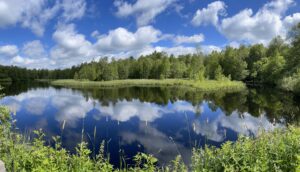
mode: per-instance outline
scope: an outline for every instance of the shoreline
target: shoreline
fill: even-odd
[[[95,81],[79,80],[75,80],[69,79],[67,80],[55,80],[50,82],[51,85],[58,86],[62,86],[74,88],[97,88],[95,87],[102,88],[106,88],[111,87],[115,88],[130,87],[162,87],[160,86],[169,87],[186,87],[194,89],[198,91],[209,91],[207,92],[214,91],[240,91],[245,90],[246,86],[243,82],[237,81],[221,81],[211,80],[197,81],[181,79],[166,79],[162,80],[150,79],[135,79],[123,80],[101,81]]]

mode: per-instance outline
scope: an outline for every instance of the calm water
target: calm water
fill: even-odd
[[[53,144],[50,138],[58,135],[62,136],[63,146],[73,153],[75,147],[81,140],[82,132],[84,128],[84,140],[89,143],[90,149],[97,153],[99,145],[102,141],[106,141],[106,152],[110,154],[111,162],[118,167],[121,158],[126,160],[127,164],[131,163],[130,159],[138,152],[144,152],[154,154],[162,165],[173,159],[176,155],[181,154],[186,163],[190,162],[191,151],[192,147],[200,147],[206,144],[219,146],[227,140],[235,141],[239,134],[251,136],[256,136],[261,128],[271,130],[277,127],[283,127],[288,123],[299,123],[300,117],[300,100],[294,95],[268,89],[252,89],[239,93],[223,93],[205,94],[184,89],[166,88],[144,88],[136,87],[116,89],[92,89],[78,90],[66,88],[57,88],[42,84],[19,84],[7,85],[4,91],[6,96],[0,100],[0,104],[8,106],[17,122],[18,129],[24,134],[40,128],[46,133],[49,144]],[[61,129],[65,120],[65,130]],[[94,130],[96,130],[96,136],[94,139]]]

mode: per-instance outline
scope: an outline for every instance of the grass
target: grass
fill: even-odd
[[[258,138],[253,138],[241,136],[236,142],[227,142],[220,148],[206,146],[205,148],[194,148],[192,156],[192,163],[186,166],[179,155],[171,162],[169,166],[159,167],[157,165],[158,160],[152,155],[141,153],[137,154],[134,158],[135,164],[131,165],[126,165],[121,168],[115,168],[110,164],[109,159],[105,152],[104,143],[100,144],[100,151],[98,155],[92,156],[90,151],[84,141],[78,144],[75,154],[71,154],[65,149],[61,145],[60,137],[53,137],[54,146],[48,146],[44,140],[45,136],[41,130],[34,132],[35,136],[31,137],[17,133],[12,130],[14,123],[10,118],[9,112],[4,108],[0,106],[0,158],[5,164],[7,171],[54,171],[61,172],[66,171],[85,172],[92,171],[108,172],[117,171],[142,172],[167,171],[177,172],[192,171],[200,172],[221,171],[273,171],[292,172],[300,170],[300,127],[290,126],[285,129],[278,129],[272,132],[261,132]]]
[[[156,87],[161,86],[166,87],[164,86],[171,87],[187,87],[196,89],[200,91],[217,91],[221,90],[228,91],[239,91],[245,89],[246,87],[243,82],[235,81],[219,81],[211,80],[197,81],[181,79],[166,79],[162,80],[146,79],[133,79],[129,80],[124,80],[102,81],[97,81],[75,80],[56,80],[51,82],[52,85],[61,86],[71,87],[74,88],[93,88],[97,87],[101,88],[118,87],[143,86],[148,87]]]

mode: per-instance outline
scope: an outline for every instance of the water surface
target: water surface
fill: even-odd
[[[269,89],[251,89],[238,93],[227,93],[219,92],[207,94],[190,90],[175,88],[145,88],[137,87],[106,89],[74,89],[50,86],[46,84],[38,84],[34,83],[24,84],[18,84],[6,85],[5,91],[6,96],[0,100],[0,104],[8,106],[17,122],[16,124],[19,131],[23,133],[29,133],[34,130],[41,129],[47,134],[47,143],[52,144],[51,138],[58,135],[62,137],[63,146],[73,153],[76,145],[83,139],[89,144],[89,148],[94,152],[98,152],[98,148],[102,140],[106,142],[106,151],[109,155],[112,163],[118,167],[121,159],[128,164],[132,163],[131,159],[138,151],[152,154],[159,159],[160,166],[172,160],[180,153],[186,164],[190,162],[191,151],[193,147],[200,147],[205,144],[219,146],[226,141],[235,141],[239,134],[250,136],[256,136],[261,129],[270,130],[279,127],[284,127],[288,123],[299,123],[300,113],[299,98],[291,94]],[[61,128],[65,122],[65,128]]]

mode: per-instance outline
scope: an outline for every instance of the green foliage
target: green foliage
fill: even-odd
[[[195,89],[199,91],[209,92],[222,90],[223,91],[231,91],[236,92],[246,89],[244,83],[237,81],[231,81],[227,78],[221,74],[219,80],[205,80],[203,81],[199,80],[193,81],[195,80],[174,79],[154,80],[149,80],[151,79],[146,80],[142,79],[134,80],[125,80],[103,81],[99,81],[95,82],[89,81],[65,80],[56,80],[51,82],[52,85],[63,86],[75,88],[106,88],[119,87],[142,86],[155,87],[159,86],[180,87]]]
[[[292,42],[290,50],[287,56],[286,56],[288,64],[287,69],[290,73],[294,73],[299,67],[300,69],[300,23],[296,24],[291,30],[289,34],[289,37]]]
[[[223,69],[223,72],[225,76],[232,76],[230,77],[234,80],[242,80],[246,78],[248,74],[247,65],[246,61],[245,60],[249,53],[248,52],[249,50],[243,46],[242,46],[238,49],[237,50],[230,47],[227,47],[224,53],[224,57],[222,59],[220,63]]]
[[[274,56],[266,58],[266,57],[254,63],[254,65],[257,70],[257,77],[259,77],[262,81],[266,83],[275,84],[278,80],[282,78],[283,74],[283,71],[285,67],[286,62],[283,56],[280,56],[278,53],[274,55]],[[274,79],[275,78],[277,79]]]
[[[257,44],[252,46],[251,46],[249,51],[249,55],[246,59],[247,64],[247,68],[249,72],[249,76],[248,77],[252,79],[256,78],[257,74],[257,70],[255,70],[254,65],[254,63],[260,60],[264,57],[265,57],[266,48],[262,45],[264,44]]]
[[[292,91],[298,93],[300,93],[300,69],[298,69],[297,72],[296,71],[293,75],[286,77],[285,77],[281,80],[279,85],[280,85],[281,88],[288,91]]]
[[[222,67],[219,65],[218,66],[214,72],[215,76],[213,77],[218,81],[225,81],[226,79],[226,78],[223,73]]]
[[[299,162],[298,158],[300,154],[300,129],[295,127],[290,127],[285,130],[279,129],[271,133],[262,132],[257,139],[241,136],[236,143],[226,142],[221,148],[209,147],[207,146],[203,149],[193,149],[192,165],[193,171],[205,172],[214,171],[282,171],[291,172],[296,171],[296,168],[299,167]]]
[[[220,60],[222,57],[222,55],[220,53],[216,52],[212,52],[205,61],[206,70],[205,74],[206,73],[207,78],[212,79],[216,79],[217,74],[215,74],[220,72],[216,70],[221,70],[218,68],[222,67],[220,65]]]

